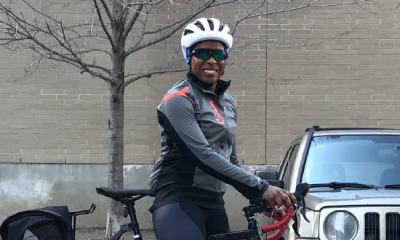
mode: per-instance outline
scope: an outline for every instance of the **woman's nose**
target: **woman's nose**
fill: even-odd
[[[216,63],[217,62],[214,57],[215,56],[211,56],[207,61],[207,62],[212,63]]]

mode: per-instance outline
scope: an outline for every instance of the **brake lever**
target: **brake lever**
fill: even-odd
[[[294,224],[293,222],[292,226],[295,233],[298,237],[302,237],[301,236],[298,231],[298,219],[297,215],[293,215]]]
[[[300,237],[301,237],[298,231],[299,223],[297,212],[301,206],[300,212],[303,217],[308,223],[310,222],[306,216],[305,211],[306,213],[306,206],[305,199],[305,195],[307,195],[309,188],[309,184],[305,183],[300,183],[296,188],[295,194],[296,199],[299,204],[296,207],[293,203],[294,211],[292,219],[293,217],[294,222],[292,226],[296,235]]]
[[[302,198],[302,206],[301,213],[304,219],[309,223],[310,223],[310,222],[306,216],[306,205],[305,200],[306,199]]]
[[[301,184],[300,195],[300,199],[299,199],[301,203],[302,209],[300,211],[304,219],[309,223],[309,221],[305,214],[306,210],[305,196],[306,196],[308,192],[310,187],[309,184],[303,184],[302,186]]]

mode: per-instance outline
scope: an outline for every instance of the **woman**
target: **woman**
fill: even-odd
[[[277,187],[271,186],[265,181],[244,170],[239,163],[236,153],[236,102],[226,91],[231,83],[220,79],[225,70],[225,62],[228,57],[228,51],[232,46],[233,39],[229,32],[228,26],[221,25],[219,19],[212,19],[201,18],[187,25],[183,32],[181,40],[183,55],[190,68],[185,79],[177,82],[168,92],[163,99],[157,110],[158,121],[161,132],[162,146],[161,156],[154,166],[150,180],[150,186],[156,193],[155,201],[150,210],[153,214],[153,224],[157,240],[204,240],[209,235],[229,232],[229,225],[223,198],[226,183],[231,185],[247,198],[252,199],[262,197],[269,201],[271,205],[280,207],[283,202],[297,201],[293,195]]]

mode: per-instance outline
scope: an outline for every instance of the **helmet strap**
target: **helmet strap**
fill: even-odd
[[[187,48],[187,54],[186,52],[187,56],[187,57],[186,61],[188,65],[190,65],[190,61],[191,57],[190,58],[191,48]]]

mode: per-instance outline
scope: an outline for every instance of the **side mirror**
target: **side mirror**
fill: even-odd
[[[267,181],[270,185],[282,188],[284,188],[284,181],[280,180],[279,179],[279,175],[278,171],[274,170],[256,170],[255,173],[255,175]]]

